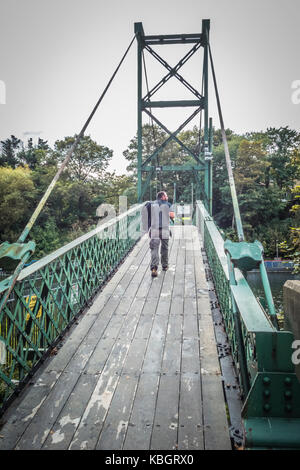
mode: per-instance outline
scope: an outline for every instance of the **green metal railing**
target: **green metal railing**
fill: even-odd
[[[141,210],[144,204],[140,204],[117,217],[99,226],[90,232],[45,257],[39,261],[22,270],[14,287],[0,315],[0,410],[5,408],[11,398],[23,385],[46,355],[53,347],[66,329],[86,305],[89,300],[114,271],[136,242],[140,235]],[[6,294],[3,287],[0,297]]]
[[[224,248],[224,241],[212,218],[201,202],[197,200],[196,215],[196,224],[201,232],[222,314],[226,330],[240,383],[243,402],[242,417],[245,430],[245,448],[295,448],[300,449],[300,385],[295,373],[295,366],[292,362],[292,343],[294,339],[292,332],[276,329],[268,312],[266,312],[254,295],[243,274],[239,269],[233,267],[234,273],[229,272],[229,264]],[[235,282],[231,282],[233,273]]]

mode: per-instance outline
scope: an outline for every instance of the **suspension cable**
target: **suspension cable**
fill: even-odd
[[[64,170],[68,163],[73,153],[76,149],[96,111],[104,97],[117,73],[120,68],[132,45],[135,39],[136,35],[135,34],[129,45],[120,62],[114,72],[105,88],[84,125],[79,133],[76,138],[75,141],[69,150],[64,160],[56,174],[50,184],[35,210],[30,219],[19,238],[17,242],[24,242],[37,218],[45,204],[61,174]]]
[[[224,126],[224,122],[221,107],[218,89],[211,51],[210,44],[208,44],[212,73],[215,91],[216,95],[217,105],[220,123],[222,138],[224,147],[226,163],[227,169],[232,200],[236,225],[239,241],[244,241],[244,235],[237,196],[236,191],[231,162],[230,156],[227,139]]]

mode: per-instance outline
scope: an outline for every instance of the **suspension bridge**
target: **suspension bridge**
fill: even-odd
[[[291,358],[294,335],[279,328],[260,243],[246,243],[238,205],[209,39],[210,21],[203,20],[201,33],[151,36],[145,34],[141,23],[135,23],[135,35],[111,79],[27,225],[16,243],[0,245],[1,268],[12,273],[0,282],[1,408],[0,449],[48,449],[163,450],[300,449],[300,387]],[[138,204],[29,266],[25,266],[34,251],[34,242],[26,242],[26,238],[135,40],[137,44],[138,159],[137,164],[137,186]],[[142,229],[142,219],[145,202],[151,198],[151,180],[169,171],[189,172],[195,189],[195,201],[189,207],[191,216],[187,222],[173,225],[169,251],[169,269],[154,279],[150,276],[149,236]],[[209,64],[211,69],[220,121],[238,241],[224,240],[212,217],[212,121],[208,113]],[[167,133],[167,139],[145,158],[142,135],[142,118],[143,112]],[[155,116],[152,110],[168,107],[194,107],[195,111],[173,133]],[[194,95],[193,100],[153,101],[151,97],[171,79],[176,79]],[[203,54],[201,91],[195,90],[178,71],[200,49]],[[142,95],[145,51],[166,68],[167,74],[150,90],[145,72],[147,95]],[[187,147],[178,137],[181,130],[198,114],[203,117],[203,129],[197,149]],[[158,156],[171,140],[191,158],[187,164],[163,166]],[[184,57],[172,68],[155,50],[156,46],[174,46],[178,44],[193,45]],[[264,307],[247,284],[246,272],[253,269],[259,269],[265,294]],[[174,203],[175,211],[180,215],[179,206]]]

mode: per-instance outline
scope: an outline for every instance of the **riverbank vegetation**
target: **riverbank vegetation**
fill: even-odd
[[[293,258],[297,264],[300,257],[300,133],[287,127],[268,129],[262,132],[249,132],[242,135],[226,129],[242,219],[247,241],[258,239],[263,243],[266,258],[280,257]],[[128,199],[128,207],[136,202],[137,160],[137,138],[133,137],[123,154],[128,161],[127,174],[119,175],[108,170],[113,153],[111,149],[97,143],[87,135],[81,141],[70,163],[57,184],[30,234],[37,244],[37,250],[34,256],[37,259],[95,227],[97,223],[96,210],[101,203],[113,204],[118,211],[118,196],[125,195]],[[44,139],[22,141],[14,136],[1,141],[0,156],[0,241],[15,242],[53,177],[68,150],[74,141],[74,136],[56,141],[52,149]],[[213,140],[213,214],[217,223],[228,237],[234,238],[233,212],[220,130],[215,129]],[[153,199],[157,190],[167,190],[171,203],[176,191],[176,200],[188,203],[203,195],[197,193],[193,172],[155,171],[151,186],[144,198]],[[165,165],[176,165],[194,163],[191,156],[173,140],[163,150],[154,161],[155,168]],[[168,138],[165,132],[148,124],[143,126],[144,159]],[[196,154],[204,151],[199,146],[199,130],[196,126],[190,130],[182,131],[177,137]]]

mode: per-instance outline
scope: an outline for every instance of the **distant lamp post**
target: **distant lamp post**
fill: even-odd
[[[276,247],[276,259],[279,259],[278,242],[277,238],[275,241]]]

